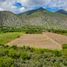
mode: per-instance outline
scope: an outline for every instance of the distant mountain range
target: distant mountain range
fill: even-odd
[[[36,25],[34,26],[39,26],[43,27],[47,29],[53,29],[51,28],[56,29],[66,29],[67,31],[67,15],[61,14],[59,13],[63,12],[61,13],[66,13],[62,11],[59,11],[56,13],[49,12],[41,8],[40,8],[36,10],[33,10],[26,12],[22,14],[23,13],[16,15],[10,12],[5,11],[1,12],[0,13],[0,25],[12,27],[18,27],[16,28],[21,27],[25,25],[34,25],[32,26]]]
[[[42,11],[46,11],[51,13],[53,13],[43,8],[39,8],[37,9],[36,9],[25,12],[23,13],[29,14],[33,13],[39,10]],[[52,12],[54,13],[65,14],[66,16],[67,12],[67,11],[65,11],[61,9],[61,10],[56,11],[58,12]],[[21,12],[20,14],[22,14]]]
[[[58,12],[56,13],[67,14],[67,11],[62,10],[58,10],[60,11],[56,11]]]

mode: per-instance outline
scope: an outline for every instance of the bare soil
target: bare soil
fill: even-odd
[[[23,36],[21,36],[21,37],[14,40],[8,43],[8,45],[11,45],[9,46],[15,45],[19,47],[23,46],[27,46],[35,48],[44,48],[54,50],[54,49],[59,50],[63,49],[62,48],[62,44],[67,44],[67,36],[62,35],[53,33],[45,32],[41,34],[26,34]]]

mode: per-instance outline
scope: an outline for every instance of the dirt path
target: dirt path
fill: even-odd
[[[36,48],[40,48],[53,49],[61,50],[62,48],[62,44],[63,44],[67,43],[67,36],[65,36],[53,33],[50,33],[46,32],[48,33],[38,34],[26,34],[23,36],[8,43],[8,45],[12,45],[10,46],[15,45],[19,47],[20,45],[20,47],[23,46],[28,46]]]

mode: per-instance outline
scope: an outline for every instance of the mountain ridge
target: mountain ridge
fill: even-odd
[[[66,14],[67,16],[67,11],[62,10],[58,10],[60,11],[57,11],[57,13]]]
[[[48,28],[53,29],[51,28],[57,29],[55,28],[60,29],[67,29],[67,16],[63,14],[55,13],[49,12],[45,10],[44,11],[41,7],[40,9],[34,10],[30,12],[27,12],[20,14],[17,15],[10,12],[5,11],[1,12],[0,13],[0,25],[2,25],[3,24],[3,26],[16,27],[21,27],[25,25],[30,25],[37,26],[41,26],[45,28],[46,28],[50,29]],[[1,24],[1,23],[2,23],[2,24]]]

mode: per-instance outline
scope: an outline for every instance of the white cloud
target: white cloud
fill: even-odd
[[[0,0],[0,11],[3,10],[11,11],[15,13],[25,12],[26,11],[33,9],[36,7],[46,7],[47,10],[47,7],[52,8],[56,8],[63,9],[67,11],[67,0]],[[17,2],[22,4],[22,7],[20,8],[16,8],[18,7],[12,4],[15,4]]]
[[[4,9],[0,8],[0,11],[4,11]]]

